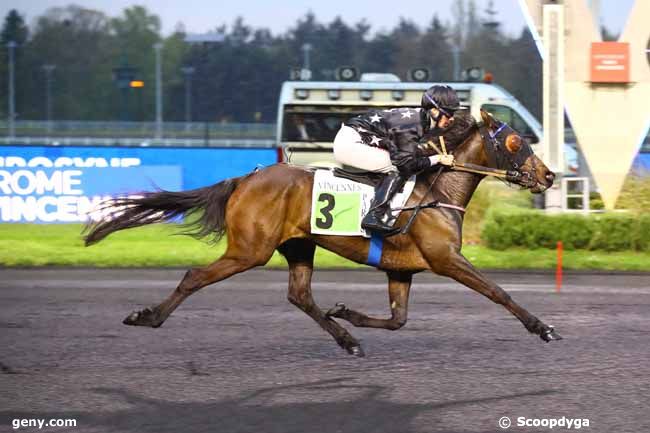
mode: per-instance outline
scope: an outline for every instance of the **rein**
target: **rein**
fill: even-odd
[[[527,173],[523,173],[517,169],[513,170],[507,170],[488,167],[470,163],[465,163],[455,162],[449,168],[454,171],[459,171],[472,173],[500,178],[510,182],[516,182],[527,176]],[[444,166],[440,166],[427,191],[416,206],[397,208],[393,210],[399,210],[414,211],[407,222],[401,229],[389,235],[400,233],[401,234],[407,233],[420,210],[428,208],[445,208],[457,210],[463,213],[467,210],[463,207],[440,202],[436,200],[423,204],[424,200],[430,193],[444,169]],[[479,132],[483,141],[487,143],[488,157],[493,165],[498,166],[496,147],[498,146],[497,135],[507,126],[503,122],[498,129],[493,133],[487,130],[487,138],[481,130],[483,126],[479,127]],[[426,141],[427,146],[433,149],[440,155],[448,155],[444,137],[439,137],[441,149],[431,140]],[[518,164],[512,164],[517,168]]]
[[[454,209],[463,213],[467,210],[463,207],[445,203],[442,203],[437,200],[424,204],[423,203],[425,199],[431,192],[438,179],[444,170],[444,166],[440,166],[426,193],[421,198],[419,203],[415,206],[405,207],[394,209],[397,210],[412,210],[413,212],[406,224],[400,230],[395,233],[406,234],[410,228],[420,210],[430,208],[445,208]],[[446,146],[443,137],[440,138],[444,154],[447,154]],[[431,140],[429,143],[440,153],[440,151]]]
[[[500,178],[502,178],[508,181],[515,181],[522,176],[521,172],[508,170],[497,169],[469,163],[454,162],[450,169],[456,171],[468,172],[478,174]],[[444,137],[440,136],[440,140],[442,148],[441,150],[432,140],[427,141],[427,146],[435,150],[438,154],[447,155],[448,153],[444,141]],[[493,134],[490,134],[490,139],[494,140],[502,127]]]

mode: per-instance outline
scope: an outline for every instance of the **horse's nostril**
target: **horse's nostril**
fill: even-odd
[[[556,176],[555,173],[549,171],[545,176],[546,180],[550,182],[553,182]]]

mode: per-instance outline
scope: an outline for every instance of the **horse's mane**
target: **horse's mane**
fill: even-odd
[[[450,127],[443,131],[435,134],[425,136],[423,141],[432,140],[438,147],[440,144],[440,136],[444,136],[445,143],[447,150],[451,152],[459,146],[478,128],[478,123],[467,109],[462,111],[458,111],[454,116],[454,121]]]

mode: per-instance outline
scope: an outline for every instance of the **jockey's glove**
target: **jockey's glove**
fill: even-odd
[[[438,164],[449,166],[453,165],[454,161],[454,156],[449,154],[443,155],[435,155],[427,157],[419,157],[407,152],[398,152],[393,159],[393,164],[395,165],[402,176],[407,177],[429,168]]]
[[[438,164],[441,164],[447,166],[452,166],[454,163],[454,156],[450,154],[437,154],[439,155],[435,155],[428,157],[431,163],[431,166]]]

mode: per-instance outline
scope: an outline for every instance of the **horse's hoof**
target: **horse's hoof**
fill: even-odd
[[[357,357],[365,357],[365,354],[361,346],[350,346],[352,347],[347,347],[346,349],[348,353]]]
[[[560,334],[557,333],[554,329],[554,327],[549,325],[546,329],[544,329],[540,335],[540,336],[545,342],[549,342],[555,340],[561,340],[563,339]]]
[[[156,314],[151,308],[146,308],[140,311],[135,311],[130,314],[123,320],[123,324],[133,326],[144,326],[156,328],[161,326],[162,323],[157,320]]]
[[[140,313],[136,311],[135,311],[130,314],[123,320],[123,324],[127,325],[136,326],[140,315]]]
[[[348,308],[342,303],[336,303],[334,307],[327,311],[326,316],[329,317],[340,317],[340,315]]]

